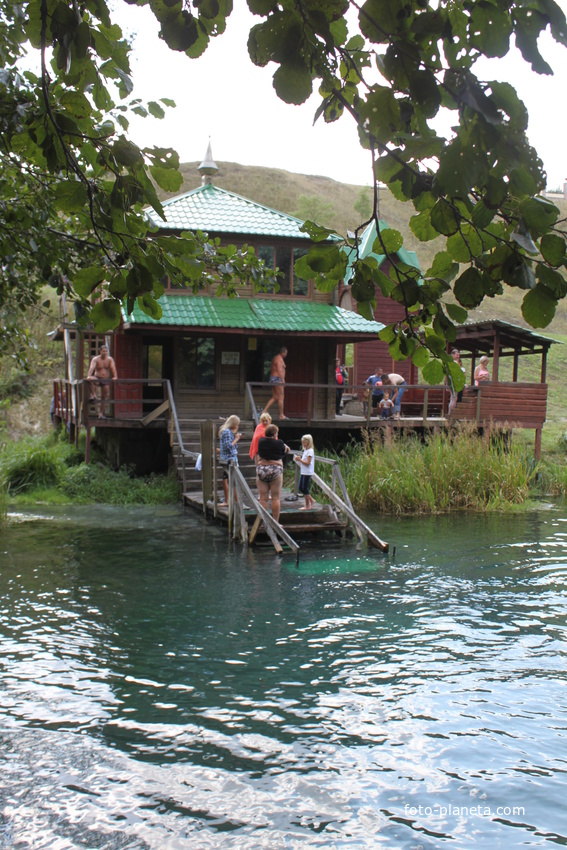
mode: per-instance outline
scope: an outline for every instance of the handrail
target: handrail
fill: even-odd
[[[447,405],[447,398],[452,392],[447,385],[410,384],[406,383],[403,390],[418,390],[424,393],[422,404],[423,407],[421,417],[424,423],[428,422],[429,391],[433,390],[442,394],[441,408],[444,416]],[[309,425],[313,418],[314,390],[326,390],[330,393],[334,393],[338,386],[334,383],[297,383],[286,382],[283,389],[300,389],[309,392],[307,404],[306,418]],[[253,388],[272,389],[274,384],[267,382],[246,382],[246,396],[247,402],[250,406],[255,424],[259,421],[256,413],[257,407],[254,397]],[[344,390],[357,393],[370,389],[369,385],[365,383],[358,385],[348,385]],[[369,397],[367,411],[365,417],[369,425],[372,412],[371,402]],[[395,386],[384,385],[384,390],[395,391]],[[411,400],[406,398],[406,404]],[[402,400],[402,410],[404,405],[404,400]]]

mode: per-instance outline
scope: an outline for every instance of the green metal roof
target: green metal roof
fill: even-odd
[[[387,255],[375,253],[372,249],[377,236],[376,226],[376,222],[372,221],[365,230],[359,241],[358,252],[358,256],[355,250],[349,250],[347,268],[344,281],[345,285],[349,283],[353,273],[352,268],[357,256],[362,259],[368,256],[373,256],[377,261],[380,267]],[[403,247],[396,252],[399,259],[408,265],[420,270],[419,261],[415,252],[409,251]],[[380,219],[379,223],[380,231],[389,230],[389,225]]]
[[[363,335],[371,338],[377,335],[384,325],[374,321],[368,321],[354,312],[332,305],[295,300],[278,300],[181,295],[164,295],[159,300],[163,313],[162,319],[156,320],[147,315],[136,305],[131,315],[124,317],[126,327],[145,325],[216,329],[237,329],[251,332],[262,331],[351,335]]]
[[[153,224],[161,229],[170,229],[178,231],[191,231],[200,230],[208,233],[221,234],[242,234],[247,236],[284,237],[309,241],[310,237],[299,230],[304,221],[274,210],[211,184],[207,184],[185,194],[164,202],[165,220],[150,209],[146,210],[146,215]]]

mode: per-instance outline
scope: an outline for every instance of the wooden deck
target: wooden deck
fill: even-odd
[[[280,523],[293,537],[309,534],[319,534],[323,532],[332,532],[342,536],[344,534],[352,538],[353,533],[345,519],[337,515],[332,506],[325,504],[316,504],[311,510],[300,510],[304,505],[304,498],[300,496],[292,501],[287,501],[292,494],[289,490],[282,491]],[[210,518],[214,517],[215,507],[212,500],[207,501],[206,505],[203,504],[203,491],[190,491],[182,494],[184,504],[200,511]],[[229,515],[228,508],[216,506],[216,518],[224,524],[228,525]],[[248,506],[244,511],[247,522],[252,523],[256,517],[256,512]],[[265,529],[261,526],[258,533],[265,537]]]

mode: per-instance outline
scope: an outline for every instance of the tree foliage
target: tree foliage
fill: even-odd
[[[357,239],[345,242],[354,259],[352,290],[362,314],[371,317],[379,290],[405,307],[405,321],[384,330],[393,358],[411,357],[435,378],[442,360],[450,371],[444,350],[469,310],[511,285],[525,290],[522,315],[533,327],[546,327],[567,290],[565,232],[556,207],[540,194],[545,186],[544,167],[526,137],[528,113],[511,84],[479,79],[474,66],[479,57],[502,58],[515,45],[537,75],[552,73],[538,46],[539,35],[547,29],[556,41],[567,46],[566,16],[553,0],[364,0],[247,0],[257,21],[248,35],[248,55],[257,66],[274,66],[273,85],[277,96],[289,104],[304,103],[316,87],[320,99],[315,118],[327,122],[349,117],[356,122],[361,146],[373,153],[373,183],[383,182],[413,209],[410,222],[413,233],[423,242],[444,235],[447,244],[422,276],[399,260],[402,235],[392,230],[379,234],[375,250],[392,260],[388,275],[357,253]],[[86,308],[85,319],[109,328],[138,297],[144,310],[158,316],[162,277],[182,278],[194,260],[202,273],[190,279],[196,288],[221,265],[229,292],[237,275],[262,284],[264,272],[251,253],[208,247],[203,233],[164,237],[153,233],[142,213],[144,203],[163,213],[152,182],[171,192],[180,186],[176,153],[163,149],[140,149],[126,138],[131,111],[163,117],[170,101],[143,104],[132,96],[128,47],[104,0],[32,0],[26,5],[0,0],[1,55],[0,89],[1,179],[0,255],[3,267],[0,308],[12,313],[32,298],[42,279],[86,302],[102,287],[109,302]],[[212,37],[223,35],[232,0],[153,0],[149,4],[160,25],[160,35],[171,48],[194,58],[202,54]],[[329,231],[308,221],[306,230],[318,244],[302,262],[302,273],[327,291],[343,277],[346,259],[335,243],[325,244]],[[438,134],[434,120],[443,109],[455,117],[449,137]],[[22,56],[31,45],[42,59],[37,73],[23,69]],[[369,220],[378,219],[377,192]],[[451,290],[457,303],[446,303]]]

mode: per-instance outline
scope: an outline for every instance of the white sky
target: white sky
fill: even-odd
[[[278,99],[272,86],[273,62],[264,69],[254,66],[247,55],[247,37],[251,25],[261,19],[252,17],[242,1],[237,0],[235,11],[229,16],[226,33],[212,41],[202,58],[192,59],[172,51],[158,38],[158,25],[149,10],[119,3],[117,19],[126,34],[135,35],[135,56],[133,60],[134,94],[145,101],[168,97],[176,102],[177,110],[166,110],[166,119],[136,119],[131,122],[130,136],[139,144],[172,147],[178,151],[182,162],[202,160],[210,137],[214,160],[285,169],[291,172],[327,176],[340,182],[367,185],[371,182],[370,154],[360,148],[354,123],[347,114],[332,124],[325,124],[321,118],[313,127],[313,117],[319,102],[317,93],[303,106],[286,105]],[[540,51],[554,70],[554,77],[535,75],[518,53],[503,60],[493,60],[492,69],[483,77],[511,82],[526,105],[530,116],[528,136],[547,169],[549,190],[561,186],[567,179],[567,165],[564,154],[566,144],[565,89],[567,85],[567,49],[556,44],[550,36],[540,39]],[[567,10],[567,0],[560,0],[559,5]]]

